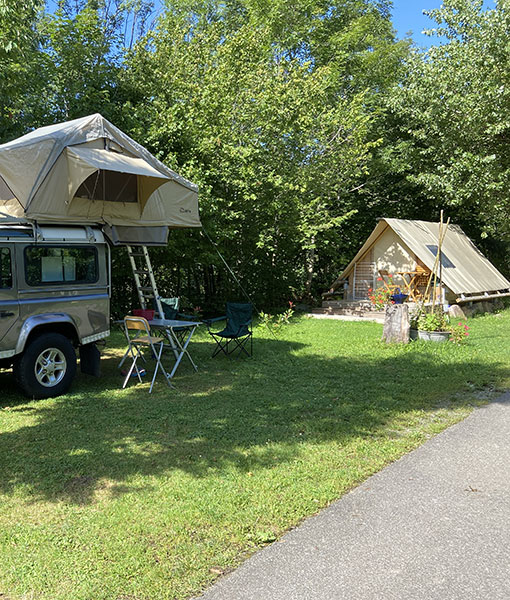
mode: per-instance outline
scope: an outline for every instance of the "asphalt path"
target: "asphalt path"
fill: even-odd
[[[284,536],[282,540],[258,552],[234,572],[220,579],[202,596],[203,600],[510,600],[510,392],[487,405],[474,411],[467,419],[443,432],[372,477],[344,497]]]

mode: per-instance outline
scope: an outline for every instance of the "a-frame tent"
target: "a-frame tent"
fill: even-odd
[[[384,218],[379,220],[375,228],[354,258],[339,276],[325,296],[333,296],[341,286],[345,286],[347,299],[368,299],[368,289],[377,287],[381,270],[393,275],[395,284],[399,285],[399,272],[410,272],[420,269],[426,272],[433,270],[438,249],[439,223],[425,221]],[[510,295],[510,283],[480,251],[457,225],[450,224],[442,244],[441,265],[442,284],[445,290],[447,299],[451,302],[460,302],[487,299]]]

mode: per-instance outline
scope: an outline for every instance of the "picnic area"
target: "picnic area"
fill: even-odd
[[[256,327],[253,359],[210,358],[214,347],[206,330],[198,330],[191,344],[199,372],[183,361],[170,390],[163,379],[156,379],[154,393],[148,395],[149,382],[130,382],[124,390],[117,366],[126,345],[120,330],[110,337],[102,359],[103,377],[97,380],[80,374],[68,396],[29,402],[18,394],[8,372],[0,372],[2,395],[0,407],[0,543],[2,550],[2,585],[13,597],[78,598],[189,598],[250,555],[391,462],[464,416],[509,383],[510,348],[506,342],[510,311],[470,319],[470,339],[465,345],[417,342],[389,346],[380,342],[382,325],[373,323],[317,320],[298,315],[275,336],[265,327]]]

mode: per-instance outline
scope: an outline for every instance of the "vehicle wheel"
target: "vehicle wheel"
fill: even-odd
[[[76,372],[76,351],[68,338],[60,334],[51,334],[44,334],[34,339],[14,365],[14,375],[17,383],[21,388],[24,394],[33,398],[47,398],[62,395],[69,389]]]

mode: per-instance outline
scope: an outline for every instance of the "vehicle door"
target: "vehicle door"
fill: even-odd
[[[16,347],[17,335],[18,331],[15,325],[19,318],[19,306],[16,282],[15,258],[14,245],[0,242],[0,357],[3,352],[12,350]]]

